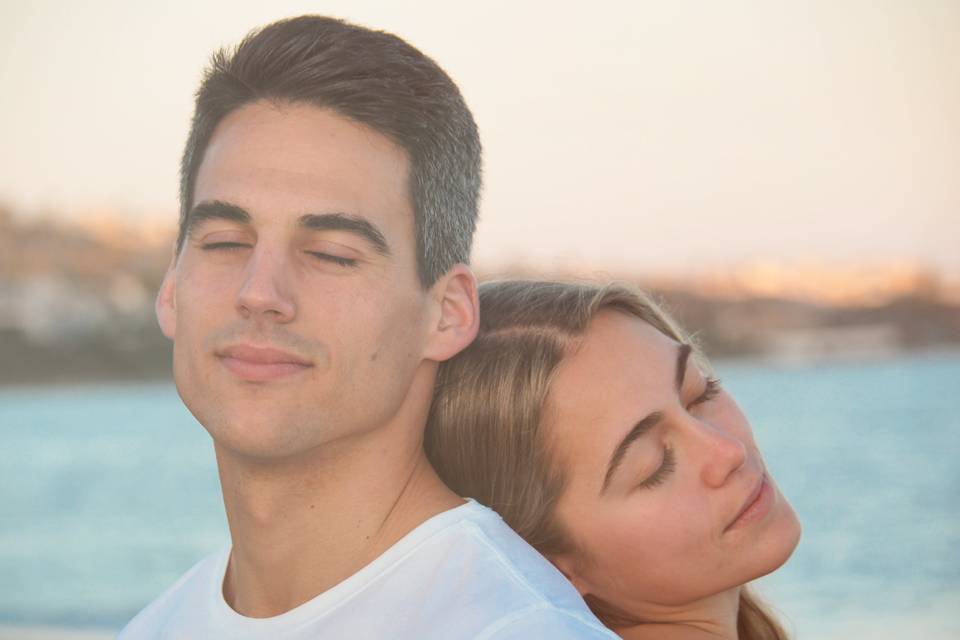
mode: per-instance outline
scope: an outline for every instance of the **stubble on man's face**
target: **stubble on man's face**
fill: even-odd
[[[405,401],[416,371],[422,364],[428,296],[417,279],[412,210],[407,189],[408,161],[405,153],[385,137],[332,112],[310,106],[255,103],[228,115],[217,128],[198,171],[193,208],[213,206],[213,213],[192,227],[165,290],[170,317],[163,330],[175,340],[174,374],[181,397],[219,446],[246,456],[268,459],[295,455],[382,427],[396,417]],[[318,229],[304,224],[305,216],[339,216],[368,225],[382,235],[385,249],[354,230],[338,227]],[[244,367],[244,357],[276,368]],[[218,215],[221,204],[230,215]],[[239,353],[235,362],[224,359]],[[294,363],[284,368],[284,358]]]

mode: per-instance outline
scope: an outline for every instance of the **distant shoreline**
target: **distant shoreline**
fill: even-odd
[[[111,640],[116,637],[118,631],[109,631],[101,629],[79,629],[59,627],[0,624],[0,640]]]
[[[86,388],[106,385],[115,386],[132,387],[168,383],[172,386],[175,382],[170,374],[165,376],[121,377],[103,376],[73,379],[67,378],[52,380],[39,380],[35,379],[21,380],[0,380],[0,391],[7,389],[42,388]]]
[[[837,352],[830,355],[821,355],[804,359],[798,359],[775,353],[765,353],[742,355],[727,355],[711,358],[713,364],[721,363],[763,365],[781,368],[802,368],[831,365],[870,363],[880,363],[900,359],[922,359],[931,357],[942,356],[949,358],[960,357],[960,344],[950,343],[949,344],[878,352],[869,354]]]
[[[898,359],[919,359],[942,356],[947,358],[960,357],[960,344],[949,343],[941,345],[878,352],[869,354],[837,352],[827,356],[820,355],[808,358],[785,357],[776,353],[756,353],[741,355],[722,355],[710,358],[714,365],[721,367],[725,364],[738,365],[760,365],[778,368],[806,368],[827,365],[836,365],[886,362]],[[106,385],[122,387],[130,387],[165,384],[174,385],[172,373],[136,376],[119,376],[101,375],[90,377],[76,378],[64,377],[53,380],[32,379],[20,380],[0,380],[0,391],[35,388],[88,388]],[[5,640],[1,634],[0,640]]]

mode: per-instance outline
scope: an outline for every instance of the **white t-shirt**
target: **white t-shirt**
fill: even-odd
[[[135,617],[119,634],[119,640],[230,639],[302,640],[320,638],[357,640],[368,639],[531,639],[616,638],[591,613],[570,583],[546,560],[516,534],[494,512],[471,500],[462,506],[438,514],[417,527],[370,564],[331,589],[288,612],[269,618],[247,618],[235,612],[223,599],[222,588],[230,547],[199,562],[168,590]]]

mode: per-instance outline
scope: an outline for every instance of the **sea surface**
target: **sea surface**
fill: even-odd
[[[941,640],[960,638],[960,353],[902,357],[868,362],[790,367],[734,361],[715,363],[719,375],[749,416],[772,473],[802,519],[804,531],[800,546],[787,565],[758,584],[797,638],[919,638]],[[0,637],[12,637],[10,630],[62,628],[114,632],[198,559],[229,541],[210,439],[182,405],[172,384],[118,385],[0,389]]]

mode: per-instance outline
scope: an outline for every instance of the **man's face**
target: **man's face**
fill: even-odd
[[[429,296],[417,279],[412,210],[407,193],[408,159],[403,151],[382,135],[333,112],[310,106],[258,102],[231,113],[217,126],[198,171],[188,234],[177,262],[167,276],[157,302],[162,331],[174,341],[174,375],[181,398],[221,447],[246,456],[269,459],[297,454],[341,438],[362,434],[390,423],[406,410],[410,388],[425,366],[423,353],[428,333]]]

